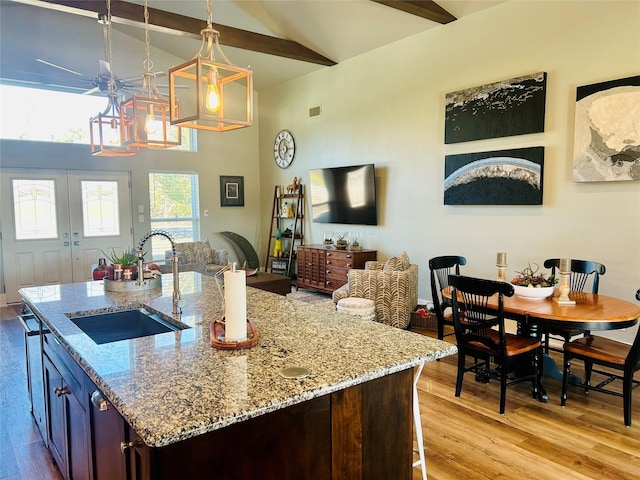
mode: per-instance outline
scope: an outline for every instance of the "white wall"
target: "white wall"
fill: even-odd
[[[435,255],[462,254],[468,259],[465,274],[492,278],[495,274],[496,251],[508,251],[508,276],[531,261],[541,264],[546,257],[568,257],[596,260],[608,266],[601,283],[600,292],[634,301],[634,293],[640,286],[640,182],[574,183],[572,177],[574,106],[577,86],[640,74],[640,2],[625,1],[512,1],[264,91],[260,95],[260,148],[262,219],[269,219],[273,184],[287,185],[295,175],[308,185],[310,168],[374,162],[378,173],[379,227],[313,224],[307,216],[307,243],[321,243],[324,230],[363,231],[363,247],[378,249],[381,260],[405,250],[420,268],[419,297],[430,298],[427,260]],[[444,145],[444,99],[449,92],[540,71],[548,72],[545,133]],[[444,157],[448,154],[537,146],[545,146],[543,206],[443,206]],[[283,128],[293,131],[298,151],[290,169],[280,170],[273,161],[272,146],[276,133]],[[322,117],[308,118],[309,107],[322,106]],[[265,244],[270,226],[263,222],[261,240]]]

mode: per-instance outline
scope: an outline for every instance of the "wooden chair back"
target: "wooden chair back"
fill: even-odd
[[[431,258],[428,263],[430,272],[430,278],[432,298],[436,315],[438,327],[438,338],[442,339],[444,335],[444,327],[445,323],[453,325],[453,322],[444,318],[444,312],[447,307],[451,307],[451,302],[442,296],[442,290],[449,286],[449,274],[460,275],[460,266],[466,265],[466,258],[462,256],[440,256]]]
[[[456,340],[459,348],[463,348],[470,343],[480,343],[506,357],[506,351],[503,298],[513,296],[515,290],[511,284],[503,282],[457,275],[450,275],[448,283],[452,288],[452,307]],[[497,293],[499,294],[497,312],[489,313],[487,306],[490,298]],[[498,337],[490,332],[497,326]],[[465,312],[463,322],[461,311]]]
[[[583,292],[590,277],[592,278],[591,289],[591,293],[597,294],[599,286],[599,277],[605,274],[606,268],[603,264],[593,261],[571,259],[571,269],[570,290]],[[545,260],[544,265],[545,268],[551,268],[551,274],[556,275],[556,269],[559,268],[560,261],[559,257]]]

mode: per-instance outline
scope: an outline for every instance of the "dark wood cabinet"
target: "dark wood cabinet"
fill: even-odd
[[[90,447],[93,478],[97,480],[126,479],[128,468],[128,435],[127,424],[112,404],[108,402],[94,384],[87,378],[90,401],[88,405],[89,417]]]
[[[310,245],[298,247],[298,270],[297,287],[316,290],[327,293],[331,293],[348,282],[347,273],[352,268],[362,269],[367,261],[377,260],[377,250],[364,250],[356,251],[327,248],[323,245]]]
[[[129,438],[124,447],[129,463],[129,478],[133,480],[172,480],[178,478],[205,478],[215,480],[244,480],[250,478],[259,478],[265,480],[329,480],[333,479],[408,480],[412,474],[412,370],[408,369],[250,419],[160,448],[149,447],[142,442],[135,431],[127,426]],[[127,477],[111,476],[109,480]]]
[[[71,480],[87,479],[91,478],[89,465],[90,454],[87,440],[88,433],[86,419],[86,392],[84,380],[85,376],[81,369],[52,335],[52,333],[42,335],[43,352],[42,357],[45,400],[47,416],[47,442],[50,450],[61,472],[65,478]]]

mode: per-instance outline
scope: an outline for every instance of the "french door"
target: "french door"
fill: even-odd
[[[103,172],[72,170],[56,170],[2,169],[0,194],[3,238],[2,245],[3,268],[7,303],[20,302],[18,290],[26,286],[49,285],[86,281],[92,279],[92,267],[103,254],[113,248],[119,251],[133,246],[130,177],[128,172]]]

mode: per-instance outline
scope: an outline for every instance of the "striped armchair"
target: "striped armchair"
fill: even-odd
[[[333,300],[336,304],[340,299],[348,297],[356,297],[374,300],[376,321],[392,326],[404,329],[408,327],[412,312],[418,303],[418,265],[410,263],[407,255],[404,253],[399,256],[390,258],[385,262],[370,261],[365,264],[364,270],[358,269],[353,269],[348,272],[348,283],[333,292]]]

